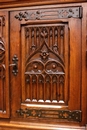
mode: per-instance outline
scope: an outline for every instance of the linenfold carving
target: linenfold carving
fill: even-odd
[[[14,17],[20,21],[24,19],[25,21],[32,20],[36,20],[49,19],[53,19],[68,18],[81,18],[82,16],[82,7],[68,7],[64,8],[60,8],[50,9],[45,9],[32,11],[30,10],[31,11],[20,12]]]
[[[26,70],[28,70],[28,73],[31,74],[38,73],[39,74],[40,73],[41,74],[43,70],[44,69],[46,70],[44,71],[48,74],[51,73],[51,72],[56,74],[59,73],[64,74],[64,68],[63,62],[61,58],[59,57],[61,56],[56,55],[56,53],[52,51],[52,50],[48,48],[47,44],[44,42],[41,47],[37,50],[29,57],[28,56],[27,62],[28,64],[26,66]],[[52,55],[56,58],[55,59],[51,58],[50,55]],[[32,60],[34,56],[36,57],[35,60]],[[49,68],[52,70],[47,69]],[[39,68],[43,68],[41,69],[39,69]],[[61,72],[62,70],[63,72],[63,73]],[[51,66],[52,63],[52,68]],[[37,67],[38,69],[37,71]],[[56,71],[55,69],[56,67]]]

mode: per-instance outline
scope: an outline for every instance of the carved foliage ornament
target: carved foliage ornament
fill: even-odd
[[[35,11],[31,11],[19,12],[16,16],[15,14],[15,18],[19,20],[20,21],[24,19],[25,21],[30,20],[37,20],[50,19],[54,19],[69,18],[82,18],[82,7],[70,7],[66,8],[55,8],[55,10],[53,9],[54,10],[50,9],[40,10]]]

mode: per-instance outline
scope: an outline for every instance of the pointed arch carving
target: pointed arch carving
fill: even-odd
[[[52,27],[49,23],[49,25],[37,25],[31,26],[33,25],[25,26],[23,30],[25,31],[25,53],[24,51],[25,57],[25,64],[24,68],[25,80],[23,87],[23,91],[27,91],[25,93],[25,99],[23,96],[23,102],[26,101],[30,103],[42,103],[40,104],[47,103],[54,104],[65,103],[64,98],[65,80],[66,73],[65,58],[64,45],[65,47],[65,25],[63,24],[53,24]],[[60,81],[60,77],[62,76],[63,78],[63,82],[61,85]]]

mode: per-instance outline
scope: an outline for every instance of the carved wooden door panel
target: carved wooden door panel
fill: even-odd
[[[11,98],[12,104],[12,117],[17,117],[28,120],[34,120],[36,119],[40,121],[45,120],[58,122],[59,120],[66,121],[70,121],[81,122],[80,93],[81,84],[80,86],[81,78],[81,39],[81,12],[80,14],[81,9],[80,7],[66,8],[60,8],[56,7],[58,8],[35,10],[37,9],[31,10],[10,12],[11,19],[10,20],[11,24],[10,29],[10,39],[11,43],[10,48],[11,52],[10,53],[10,63],[15,54],[17,58],[18,66],[13,71],[13,76],[11,73],[11,86],[12,94]]]
[[[22,30],[24,34],[25,39],[22,39],[22,59],[23,57],[22,64],[22,77],[23,79],[25,73],[25,80],[22,80],[22,90],[23,88],[22,95],[23,96],[22,99],[23,101],[31,103],[31,102],[45,104],[51,104],[51,105],[56,103],[58,104],[62,103],[67,104],[68,97],[67,97],[65,92],[65,99],[64,96],[64,91],[67,90],[66,86],[68,86],[68,80],[65,80],[65,71],[66,73],[66,79],[68,79],[68,73],[67,75],[68,69],[68,39],[67,41],[68,37],[68,28],[67,24],[63,24],[60,23],[56,24],[42,24],[26,26],[22,27]],[[65,69],[64,64],[64,59],[67,67]],[[64,49],[64,40],[66,45]],[[64,53],[66,53],[66,57],[65,58]],[[57,41],[60,41],[60,44],[58,45],[59,42]],[[66,32],[65,34],[64,36],[64,32]],[[25,60],[25,65],[24,63]],[[64,87],[65,85],[65,89]]]
[[[8,12],[6,12],[2,11],[4,12],[0,12],[0,119],[1,117],[4,118],[8,118],[9,116],[9,50],[8,35],[8,28],[9,30],[8,25],[8,21],[9,23],[8,16]]]

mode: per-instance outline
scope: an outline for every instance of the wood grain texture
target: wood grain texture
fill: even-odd
[[[84,4],[84,11],[83,9],[84,13],[83,12],[84,16],[83,14],[82,28],[82,86],[85,86],[83,87],[82,88],[82,106],[81,104],[82,110],[84,109],[82,118],[83,122],[87,124],[87,117],[84,115],[87,115],[87,97],[85,98],[83,97],[87,95],[87,84],[86,80],[87,74],[87,68],[86,64],[87,62],[86,58],[87,44],[87,14],[86,7]],[[85,106],[83,105],[85,102]]]
[[[36,8],[28,10],[24,14],[25,10],[19,11],[12,11],[10,14],[11,19],[10,20],[10,57],[11,60],[15,52],[18,57],[19,61],[18,62],[18,68],[19,72],[17,77],[11,76],[11,83],[12,91],[11,96],[12,102],[11,107],[12,109],[11,114],[12,118],[16,117],[20,119],[21,118],[28,120],[34,120],[42,122],[46,121],[51,122],[59,122],[58,113],[57,109],[54,107],[59,106],[58,110],[62,111],[62,115],[60,111],[59,114],[62,122],[70,120],[70,121],[74,119],[74,113],[73,112],[73,117],[63,111],[68,109],[70,113],[75,110],[79,111],[78,114],[81,110],[80,106],[81,104],[80,98],[81,88],[81,61],[81,18],[79,17],[71,18],[67,17],[67,13],[69,9],[63,10],[61,9],[60,13],[60,17],[57,17],[56,12],[58,6],[47,9],[44,5],[43,8],[37,11]],[[39,19],[40,12],[44,12],[44,18]],[[75,117],[76,118],[79,120],[74,120],[76,122],[80,121],[80,116]],[[32,105],[32,111],[28,108]],[[47,109],[43,109],[43,105],[47,107]],[[65,105],[65,108],[63,109],[62,105]],[[77,12],[78,10],[80,8],[77,8]],[[29,12],[27,16],[25,15]],[[36,106],[40,105],[40,107]],[[27,113],[27,115],[23,113]],[[49,14],[52,13],[52,15]],[[30,116],[29,114],[30,111]],[[48,120],[49,117],[49,121]]]
[[[8,32],[9,31],[8,28],[9,28],[8,25],[9,27],[8,22],[9,22],[8,17],[8,12],[2,12],[4,11],[0,12],[0,21],[1,19],[0,24],[1,22],[0,31],[0,117],[3,117],[8,118],[9,116],[9,47]]]
[[[21,122],[19,124],[15,122],[11,123],[0,123],[0,130],[22,130],[20,129],[25,130],[72,130],[70,129],[77,130],[85,130],[85,127],[72,126],[72,124],[70,127],[66,125],[65,126],[57,125],[42,124],[38,123],[40,124],[36,123],[25,123],[25,124]]]
[[[26,1],[22,0],[4,0],[6,1],[1,0],[0,3],[0,8],[4,8],[15,7],[22,7],[26,6],[24,7],[34,5],[34,6],[39,5],[46,5],[51,4],[49,5],[58,4],[68,3],[66,4],[71,3],[87,2],[85,1],[87,0],[76,0],[78,1],[74,0],[53,0],[55,1],[51,0],[50,1],[46,0],[43,1],[39,0],[32,0],[34,1],[30,0],[24,0]]]
[[[20,3],[25,2],[30,2],[32,1],[30,0],[24,0],[26,1],[22,0],[0,0],[0,2],[4,3],[9,2],[18,2],[16,3],[22,2]],[[59,2],[59,3],[63,2],[65,3],[68,2],[74,2],[76,1],[74,0],[55,0]],[[76,2],[85,2],[87,0],[77,0]],[[39,2],[39,0],[38,0],[33,0],[32,2],[36,2],[34,1]],[[46,2],[48,0],[43,1]]]
[[[0,110],[6,108],[7,112],[5,116],[4,113],[0,113],[0,130],[19,130],[23,129],[38,130],[50,130],[63,129],[70,130],[70,129],[83,130],[86,128],[81,126],[87,125],[87,117],[86,119],[87,111],[87,81],[86,83],[87,71],[86,55],[87,47],[87,2],[85,1],[73,1],[66,0],[54,1],[41,1],[37,0],[33,1],[21,1],[22,2],[16,1],[2,2],[0,7],[4,9],[0,14],[4,16],[6,20],[6,24],[3,26],[4,30],[3,34],[6,40],[5,45],[5,52],[6,56],[5,60],[6,66],[6,90],[3,97],[2,84],[0,84],[1,89],[0,94]],[[18,58],[18,72],[16,76],[12,73],[13,67],[9,68],[9,64],[13,63],[12,59],[16,54]],[[2,40],[0,46],[1,47],[0,54],[0,58],[2,58],[2,48],[4,51],[4,46],[2,46]],[[0,26],[0,32],[2,32],[2,26]],[[9,119],[3,119],[7,117]],[[0,74],[2,72],[0,69]],[[8,117],[10,113],[10,118]],[[1,66],[2,60],[0,64]]]

